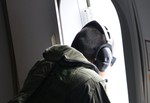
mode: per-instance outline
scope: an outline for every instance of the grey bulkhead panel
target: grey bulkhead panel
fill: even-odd
[[[149,74],[150,76],[149,65],[149,58],[147,58],[150,54],[148,54],[149,52],[150,47],[149,44],[150,38],[150,34],[149,36],[150,31],[149,26],[150,28],[150,23],[149,16],[150,18],[149,9],[150,1],[146,0],[112,0],[118,12],[121,25],[122,33],[124,48],[125,59],[127,75],[129,98],[130,103],[150,103],[150,100],[148,100],[150,97],[150,81]]]
[[[14,0],[7,0],[7,4],[9,19],[12,37],[13,47],[14,45],[14,51],[16,62],[17,71],[19,84],[20,88],[21,88],[26,77],[30,69],[34,64],[36,61],[42,58],[42,54],[44,50],[53,44],[58,43],[60,43],[59,37],[59,33],[57,21],[56,10],[54,2],[54,0],[38,0],[32,1],[20,0],[22,1]]]

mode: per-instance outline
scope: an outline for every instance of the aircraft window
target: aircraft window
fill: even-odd
[[[77,32],[89,21],[94,19],[103,24],[107,27],[110,33],[110,34],[113,38],[115,43],[114,44],[114,55],[117,59],[115,64],[111,68],[107,69],[107,79],[108,77],[107,92],[109,97],[111,101],[111,103],[120,103],[120,99],[121,101],[121,103],[129,103],[128,97],[128,93],[126,77],[125,65],[124,61],[124,57],[122,41],[122,36],[121,31],[120,24],[116,10],[113,4],[110,0],[65,0],[60,2],[60,15],[61,19],[62,33],[64,41],[64,44],[69,45],[70,45]],[[118,98],[119,96],[119,100]]]

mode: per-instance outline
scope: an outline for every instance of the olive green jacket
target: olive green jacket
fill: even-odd
[[[27,77],[23,87],[16,97],[9,101],[9,103],[110,103],[110,102],[104,89],[104,82],[102,78],[98,75],[98,70],[95,65],[94,65],[87,60],[80,52],[68,46],[64,45],[54,45],[44,51],[43,55],[44,59],[37,62],[30,71]]]

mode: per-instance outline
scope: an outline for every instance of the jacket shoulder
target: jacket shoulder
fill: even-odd
[[[76,72],[74,78],[81,78],[85,80],[85,81],[89,79],[92,79],[96,82],[101,82],[99,81],[103,80],[101,76],[93,70],[88,68],[82,67],[78,68],[75,72]]]
[[[70,98],[71,103],[110,103],[110,102],[108,98],[104,88],[101,82],[103,79],[93,70],[86,68],[80,67],[82,68],[77,69],[75,72],[74,76],[72,80],[72,85],[71,92],[72,90]]]

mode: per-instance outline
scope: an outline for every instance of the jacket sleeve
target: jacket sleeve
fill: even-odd
[[[25,103],[27,99],[29,99],[32,94],[34,93],[44,80],[47,76],[51,70],[52,66],[52,63],[44,60],[39,60],[39,62],[38,60],[29,72],[27,77],[23,85],[23,87],[19,93],[12,99],[7,103]]]
[[[74,88],[71,92],[70,98],[70,102],[68,103],[110,103],[110,102],[104,89],[100,82],[96,82],[92,79],[90,79],[84,83],[76,88]]]

